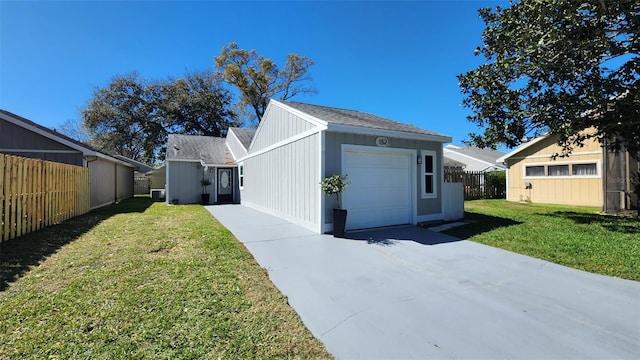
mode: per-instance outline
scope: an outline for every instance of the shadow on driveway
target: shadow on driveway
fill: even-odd
[[[346,238],[351,240],[366,241],[370,244],[374,244],[382,246],[392,246],[402,241],[413,241],[420,244],[427,245],[435,245],[460,241],[461,239],[416,226],[410,225],[397,226],[346,232]]]

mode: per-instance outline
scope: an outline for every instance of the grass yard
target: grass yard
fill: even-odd
[[[450,235],[542,259],[567,266],[595,273],[640,281],[640,220],[635,218],[598,215],[599,209],[590,208],[508,202],[504,200],[477,200],[465,202],[465,215],[470,224],[445,231]]]
[[[311,335],[287,301],[269,280],[267,272],[258,265],[247,250],[200,205],[172,206],[152,202],[147,198],[134,198],[0,245],[0,359],[67,359],[74,358],[97,359],[140,358],[164,359],[205,358],[330,358],[322,343]]]

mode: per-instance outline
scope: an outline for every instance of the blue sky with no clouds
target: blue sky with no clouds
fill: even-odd
[[[464,117],[471,112],[460,105],[462,98],[455,75],[475,68],[483,60],[473,55],[474,48],[481,44],[482,22],[477,13],[479,7],[509,6],[507,1],[454,0],[450,1],[249,1],[106,1],[2,1],[0,5],[0,107],[51,128],[58,127],[67,120],[80,120],[80,110],[89,102],[94,88],[107,86],[114,76],[136,71],[145,79],[177,78],[189,71],[213,69],[213,58],[231,41],[283,64],[287,53],[295,53],[312,58],[316,63],[310,70],[318,94],[298,96],[292,100],[367,112],[452,136],[454,143],[459,143],[477,128]]]

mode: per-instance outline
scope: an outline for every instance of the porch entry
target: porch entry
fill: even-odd
[[[217,168],[217,203],[233,203],[233,173],[232,168]]]

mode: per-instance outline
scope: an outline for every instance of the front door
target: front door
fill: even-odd
[[[232,173],[232,169],[228,168],[218,168],[217,179],[217,203],[229,203],[233,202],[233,188]]]

